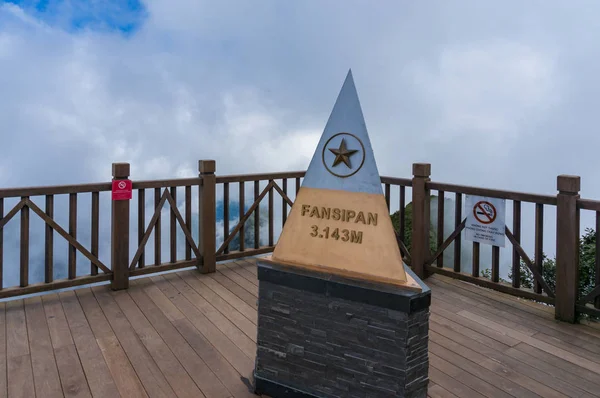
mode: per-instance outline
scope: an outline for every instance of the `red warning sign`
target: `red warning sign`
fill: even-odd
[[[478,201],[473,208],[473,213],[476,220],[483,224],[489,224],[493,223],[497,216],[497,212],[495,207],[489,202],[485,201]]]
[[[132,199],[132,181],[127,179],[128,180],[112,180],[112,200],[128,200]]]

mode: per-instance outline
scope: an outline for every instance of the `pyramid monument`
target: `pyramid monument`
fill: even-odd
[[[282,265],[342,276],[350,278],[393,285],[420,292],[421,288],[403,262],[391,221],[382,188],[380,177],[353,78],[351,69],[345,80],[306,173],[302,184],[272,255],[264,259]]]

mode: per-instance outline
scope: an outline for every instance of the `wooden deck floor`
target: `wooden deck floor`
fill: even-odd
[[[219,265],[217,274],[202,275],[192,270],[135,280],[128,291],[112,292],[105,286],[77,290],[0,303],[0,396],[19,397],[128,397],[254,397],[239,376],[249,377],[253,369],[256,346],[257,296],[256,268],[251,259]],[[434,397],[600,397],[600,328],[596,325],[567,325],[553,321],[553,309],[439,276],[428,279],[433,292],[430,329],[430,379],[429,396]]]

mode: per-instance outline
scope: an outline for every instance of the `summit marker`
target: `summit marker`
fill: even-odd
[[[398,245],[381,185],[381,181],[351,71],[349,71],[306,173],[303,182],[271,258],[273,262],[360,279],[391,284],[419,291],[420,287],[406,271]]]
[[[428,382],[428,328],[431,291],[403,262],[383,192],[379,174],[351,72],[349,72],[337,99],[273,253],[257,260],[258,295],[257,350],[254,373],[254,393],[273,397],[324,398],[356,396],[379,398],[389,397],[426,398]]]

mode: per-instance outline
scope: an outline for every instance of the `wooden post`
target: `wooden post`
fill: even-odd
[[[202,179],[199,194],[199,250],[202,255],[202,265],[200,269],[201,273],[211,273],[216,271],[216,178],[215,174],[216,168],[216,164],[214,160],[201,160],[199,163],[199,175]]]
[[[418,277],[422,278],[426,278],[428,274],[425,268],[425,264],[430,256],[429,249],[430,207],[430,196],[429,191],[426,187],[426,182],[430,180],[431,169],[431,165],[427,163],[414,163],[413,168],[412,191],[412,231],[411,254],[411,267]]]
[[[129,254],[130,204],[130,200],[112,200],[112,223],[111,246],[111,260],[113,275],[111,286],[112,290],[120,290],[129,288]],[[112,163],[112,170],[113,180],[121,180],[128,179],[130,175],[130,163]]]
[[[579,263],[579,212],[577,208],[577,201],[579,197],[580,185],[580,176],[559,175],[557,179],[557,188],[559,192],[557,196],[556,273],[556,292],[555,317],[560,320],[573,323],[577,320],[576,305],[578,291]]]

